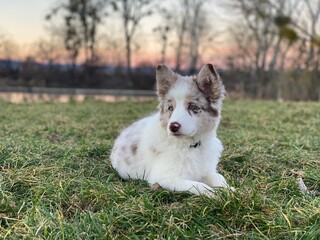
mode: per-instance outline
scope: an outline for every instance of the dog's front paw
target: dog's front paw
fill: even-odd
[[[215,191],[214,189],[207,189],[203,191],[199,194],[210,198],[212,198],[216,196]]]

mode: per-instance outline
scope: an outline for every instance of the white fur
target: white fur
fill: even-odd
[[[174,98],[176,104],[166,128],[161,125],[160,118],[160,112],[139,121],[122,131],[115,143],[111,156],[112,165],[123,179],[133,178],[134,179],[144,179],[151,185],[158,183],[161,187],[175,191],[188,191],[194,194],[211,194],[215,187],[226,187],[228,186],[223,176],[216,171],[223,147],[220,141],[216,136],[216,131],[220,118],[220,114],[216,119],[214,124],[207,127],[205,131],[201,129],[200,124],[201,118],[190,115],[184,106],[184,102],[188,94],[190,94],[190,87],[192,83],[192,77],[183,77],[179,76],[177,81],[173,85],[167,93],[167,97]],[[168,126],[173,122],[177,122],[181,124],[181,128],[179,132],[183,136],[174,136]],[[201,145],[195,148],[191,146],[199,141],[201,141]]]
[[[175,96],[174,97],[176,104],[175,110],[172,115],[168,124],[167,128],[168,134],[172,134],[170,130],[169,129],[170,123],[177,122],[181,124],[181,129],[179,132],[180,134],[192,136],[196,134],[197,130],[197,122],[198,118],[193,117],[187,112],[185,108],[184,103],[186,97],[186,93],[189,93],[188,88],[190,84],[191,81],[192,83],[192,77],[181,77],[176,83],[170,90],[167,95],[171,96]]]

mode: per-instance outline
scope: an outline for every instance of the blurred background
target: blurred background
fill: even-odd
[[[10,100],[15,96],[20,101],[25,101],[29,93],[33,93],[33,99],[37,99],[36,94],[45,99],[44,94],[74,94],[83,99],[88,95],[129,95],[143,97],[152,95],[155,87],[155,67],[160,63],[164,63],[182,74],[195,74],[204,63],[212,63],[218,68],[224,80],[229,96],[235,98],[257,98],[282,100],[320,100],[320,18],[320,0],[175,0],[156,1],[152,0],[1,0],[0,5],[0,98]],[[104,98],[111,101],[115,98]]]

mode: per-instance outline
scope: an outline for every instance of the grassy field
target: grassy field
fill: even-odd
[[[157,102],[139,103],[105,103],[88,101],[82,104],[72,103],[67,104],[45,103],[16,105],[0,102],[0,239],[259,239],[320,239],[320,197],[311,191],[320,191],[320,103],[280,103],[263,101],[229,101],[225,102],[222,120],[218,134],[225,147],[219,170],[225,175],[230,184],[236,188],[236,192],[219,191],[214,199],[182,193],[174,193],[163,190],[153,190],[143,181],[122,181],[111,167],[108,158],[115,139],[120,129],[137,119],[155,110]],[[297,182],[298,175],[302,177],[311,193],[300,193]]]

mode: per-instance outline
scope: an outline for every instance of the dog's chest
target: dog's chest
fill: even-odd
[[[166,151],[163,151],[161,154],[155,155],[151,152],[152,158],[152,168],[157,172],[161,172],[161,174],[172,175],[172,177],[176,176],[196,178],[199,176],[203,175],[207,168],[207,160],[204,155],[203,149],[199,147],[195,148],[191,148],[188,146],[184,148],[178,148],[174,146],[167,146]]]

